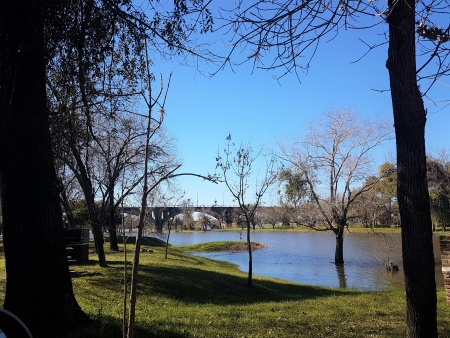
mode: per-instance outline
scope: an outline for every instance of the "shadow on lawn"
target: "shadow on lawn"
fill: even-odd
[[[95,318],[91,318],[91,321],[82,327],[80,327],[71,331],[67,338],[76,338],[81,337],[98,338],[102,337],[115,338],[123,337],[121,322],[114,317],[103,315],[96,315]],[[162,329],[155,325],[155,328],[140,325],[137,323],[135,327],[134,338],[148,337],[169,338],[180,338],[191,337],[188,332],[184,333],[179,331],[183,331],[181,327],[170,329]]]
[[[230,264],[230,273],[223,273],[199,268],[189,267],[149,265],[139,267],[139,291],[145,294],[165,297],[178,300],[186,303],[203,304],[230,305],[237,304],[241,305],[272,301],[276,302],[290,300],[302,300],[314,298],[352,294],[355,295],[361,292],[341,289],[328,289],[315,286],[303,285],[257,277],[253,278],[253,287],[247,287],[247,276],[236,274],[236,267]],[[105,289],[110,280],[109,275],[114,279],[123,268],[120,261],[109,261],[110,267],[100,273],[81,272],[81,277],[85,276],[90,279],[89,283]]]
[[[197,303],[201,304],[210,303],[219,305],[248,304],[271,301],[276,302],[288,300],[301,300],[313,298],[350,294],[356,294],[356,291],[326,289],[318,287],[280,282],[259,278],[253,279],[253,287],[247,287],[247,277],[193,268],[149,267],[143,267],[140,271],[140,286],[143,293],[156,294],[189,303]]]
[[[143,237],[141,240],[141,245],[144,245],[156,247],[164,247],[166,246],[166,242],[158,238],[154,237]],[[126,243],[129,244],[135,244],[136,240],[136,236],[126,236]],[[122,236],[118,236],[117,241],[118,244],[123,244],[123,238]],[[105,244],[106,242],[109,246],[109,239],[105,239]]]
[[[276,302],[288,300],[300,300],[323,297],[356,294],[360,292],[341,289],[328,289],[315,286],[303,285],[257,277],[253,278],[253,287],[248,287],[246,274],[238,273],[235,265],[229,263],[229,274],[201,268],[205,265],[205,258],[189,255],[173,250],[170,255],[173,259],[182,261],[179,266],[169,266],[149,264],[139,266],[139,291],[148,295],[158,295],[181,301],[186,303],[226,305],[240,304],[249,304],[272,301]],[[108,259],[109,268],[100,272],[100,274],[115,276],[123,269],[123,261]],[[105,280],[101,278],[94,278],[89,282],[105,288]],[[95,264],[95,261],[90,261],[88,265]],[[189,267],[180,267],[184,263]],[[228,263],[221,262],[222,267]],[[90,276],[87,272],[84,276]],[[156,241],[158,246],[161,244]]]

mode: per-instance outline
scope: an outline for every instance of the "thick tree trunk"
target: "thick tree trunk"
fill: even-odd
[[[75,174],[76,178],[82,189],[85,198],[86,206],[88,210],[91,228],[93,233],[96,251],[98,257],[100,267],[107,267],[105,252],[104,251],[104,238],[101,223],[96,209],[95,200],[95,195],[93,191],[91,178],[86,166],[87,160],[83,161],[77,142],[77,136],[73,121],[74,117],[74,111],[66,117],[68,122],[69,132],[67,142],[77,165],[75,167],[72,163],[72,170]]]
[[[4,244],[7,277],[4,307],[14,313],[24,321],[35,337],[51,337],[67,332],[70,327],[87,318],[78,305],[73,294],[72,285],[66,258],[62,214],[58,196],[57,179],[53,162],[49,130],[48,113],[46,105],[43,24],[40,7],[42,3],[33,1],[0,1],[0,10],[0,98],[0,175],[4,230]]]
[[[98,222],[94,221],[92,222],[91,220],[91,225],[94,241],[95,247],[97,254],[99,262],[99,266],[102,267],[108,267],[107,263],[104,248],[104,239],[103,232],[101,226],[98,225]]]
[[[387,67],[389,71],[396,137],[398,181],[397,186],[398,201],[401,218],[402,230],[402,247],[407,307],[407,337],[437,337],[436,306],[437,305],[432,236],[432,228],[429,199],[426,177],[426,159],[424,134],[426,119],[426,114],[421,96],[417,84],[415,55],[415,0],[406,0],[401,2],[390,0],[391,13],[388,18],[390,35]]]
[[[87,197],[86,199],[90,220],[90,223],[93,235],[96,252],[98,257],[99,265],[101,267],[107,267],[107,263],[104,248],[104,241],[103,230],[95,208],[95,204],[94,197],[92,196],[88,199]]]
[[[336,230],[335,233],[336,244],[335,251],[335,263],[336,265],[340,265],[344,264],[343,244],[344,238],[344,227],[339,226]]]
[[[73,155],[77,164],[78,172],[76,175],[78,181],[83,191],[85,198],[86,206],[88,210],[91,228],[93,233],[95,247],[99,262],[100,267],[106,267],[107,265],[104,249],[104,238],[101,225],[96,208],[95,201],[95,196],[93,192],[91,179],[79,152],[75,141],[75,137],[72,133],[68,142]]]
[[[110,225],[109,230],[110,249],[112,251],[119,251],[117,236],[117,230],[116,225],[115,223]]]

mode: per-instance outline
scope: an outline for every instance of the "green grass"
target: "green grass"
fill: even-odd
[[[278,225],[274,228],[268,224],[264,224],[263,227],[257,227],[255,231],[260,232],[260,231],[267,232],[308,232],[323,231],[327,231],[325,226],[319,226],[316,230],[305,226],[282,226]],[[401,234],[401,228],[366,228],[362,226],[349,227],[349,228],[344,231],[347,233],[349,232],[354,233],[396,233]],[[216,230],[212,231],[247,231],[238,226]],[[182,231],[185,232],[185,230]]]
[[[401,337],[405,335],[405,298],[403,288],[379,292],[365,292],[300,285],[274,279],[254,278],[254,288],[246,287],[246,274],[241,272],[234,265],[189,255],[178,248],[170,247],[168,259],[164,259],[164,248],[159,241],[146,244],[153,252],[142,252],[138,300],[136,312],[137,318],[136,337],[321,337]],[[72,267],[82,275],[73,279],[74,290],[79,303],[86,313],[93,319],[92,324],[73,332],[71,337],[122,337],[121,328],[123,308],[123,252],[107,252],[109,268],[98,268],[93,254],[89,265]],[[450,337],[450,306],[446,303],[444,291],[441,287],[438,291],[438,320],[440,337]],[[0,297],[4,297],[4,262],[3,257],[0,261]],[[128,244],[128,260],[132,260],[133,245]]]
[[[247,250],[247,241],[218,241],[216,242],[209,242],[197,244],[187,245],[178,247],[178,249],[186,251],[208,252],[227,251],[243,251]],[[256,242],[251,242],[252,249],[258,249],[268,247],[265,244]]]

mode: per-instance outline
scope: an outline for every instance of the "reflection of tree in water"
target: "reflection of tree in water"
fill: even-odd
[[[393,234],[379,233],[373,233],[376,237],[377,244],[377,250],[375,251],[377,256],[377,260],[381,265],[385,267],[391,264],[399,264],[396,260],[395,253],[398,243],[394,239]]]
[[[346,279],[344,265],[335,265],[338,277],[339,284],[339,288],[346,289],[347,289],[347,281]]]
[[[397,284],[398,280],[398,264],[396,252],[398,252],[398,246],[401,245],[396,239],[395,241],[396,236],[394,234],[384,233],[374,233],[375,239],[377,245],[375,253],[376,253],[376,259],[380,265],[380,268],[386,269],[386,280],[388,284]],[[397,267],[394,270],[393,267]]]

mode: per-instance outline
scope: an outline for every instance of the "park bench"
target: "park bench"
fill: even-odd
[[[89,259],[89,229],[77,228],[66,228],[65,231],[66,247],[66,251],[68,259],[69,264],[86,264]]]

